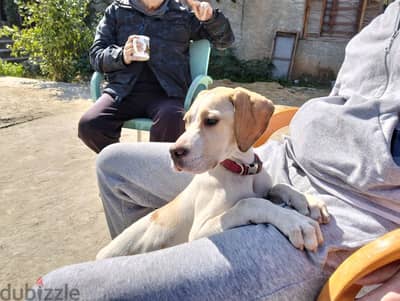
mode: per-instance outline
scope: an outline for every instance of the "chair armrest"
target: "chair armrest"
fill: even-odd
[[[267,128],[261,136],[256,142],[253,146],[258,147],[265,143],[270,137],[274,133],[280,129],[284,127],[289,125],[291,120],[299,108],[291,106],[275,105],[275,110],[270,120]]]
[[[200,91],[207,89],[209,85],[213,82],[212,78],[206,75],[199,75],[194,78],[187,92],[184,104],[185,111],[188,111],[194,99]]]
[[[360,290],[363,287],[354,283],[382,267],[400,259],[400,228],[385,235],[362,247],[345,260],[336,270],[331,276],[323,288],[319,296],[318,301],[353,301]]]
[[[90,85],[90,94],[93,101],[96,101],[101,95],[101,83],[104,79],[104,75],[102,73],[98,72],[94,72],[91,78]]]

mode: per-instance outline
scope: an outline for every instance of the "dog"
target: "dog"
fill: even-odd
[[[190,109],[184,116],[186,130],[170,148],[173,167],[178,171],[194,173],[194,178],[186,188],[171,202],[141,218],[126,229],[97,254],[97,259],[143,253],[165,248],[215,234],[235,227],[249,224],[268,223],[274,225],[286,236],[296,248],[315,251],[324,241],[319,224],[329,222],[329,214],[324,203],[309,195],[303,194],[286,184],[273,185],[270,177],[262,167],[262,163],[254,152],[252,146],[265,130],[274,110],[274,105],[270,100],[258,94],[242,88],[232,88],[219,87],[200,92]],[[285,208],[273,203],[269,199],[282,201],[297,210]]]

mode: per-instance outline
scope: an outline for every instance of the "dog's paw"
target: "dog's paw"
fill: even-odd
[[[330,219],[330,215],[327,208],[326,203],[321,200],[316,197],[316,196],[308,194],[304,194],[304,195],[306,199],[308,212],[308,216],[322,224],[326,224],[329,223]]]
[[[323,244],[323,236],[318,222],[293,210],[288,210],[288,212],[284,222],[283,222],[278,226],[279,230],[283,232],[289,239],[292,244],[297,248],[303,250],[316,251],[319,245]]]
[[[317,221],[321,224],[325,224],[329,223],[330,219],[330,215],[327,208],[326,204],[315,196],[310,194],[305,194],[295,191],[297,192],[291,194],[289,200],[287,204],[295,209],[303,215],[308,216]]]
[[[302,193],[291,186],[286,184],[277,184],[271,188],[268,196],[273,200],[283,202],[297,210],[297,211],[303,215],[308,216],[322,224],[327,224],[330,220],[330,216],[326,204],[324,202],[313,195],[305,193]]]

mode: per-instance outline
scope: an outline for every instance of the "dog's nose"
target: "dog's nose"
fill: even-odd
[[[189,149],[188,149],[184,147],[178,147],[172,146],[170,149],[170,153],[172,158],[175,159],[180,159],[184,157],[189,153]]]

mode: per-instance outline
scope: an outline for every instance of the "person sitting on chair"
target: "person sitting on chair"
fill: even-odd
[[[159,142],[174,142],[184,130],[183,116],[185,95],[191,82],[189,66],[189,44],[191,40],[208,39],[218,49],[228,48],[235,40],[229,21],[218,9],[214,10],[208,2],[201,2],[194,0],[186,1],[192,9],[192,13],[177,0],[116,0],[106,9],[105,14],[98,26],[94,42],[90,50],[90,61],[95,70],[105,74],[108,82],[103,94],[96,102],[82,117],[79,122],[78,135],[88,147],[98,153],[106,146],[119,141],[122,126],[125,121],[134,118],[146,117],[153,119],[153,125],[150,131],[150,141]],[[148,47],[143,41],[143,37],[149,41]],[[145,46],[149,53],[143,52]]]

